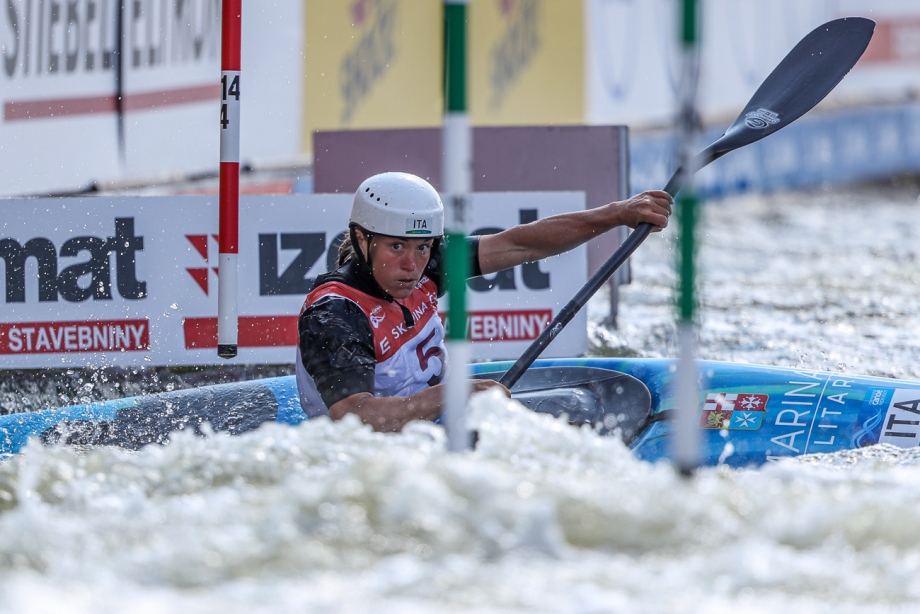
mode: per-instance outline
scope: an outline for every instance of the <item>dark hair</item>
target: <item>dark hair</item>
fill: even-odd
[[[340,267],[356,257],[356,252],[349,235],[346,235],[339,247],[337,255],[337,267]]]

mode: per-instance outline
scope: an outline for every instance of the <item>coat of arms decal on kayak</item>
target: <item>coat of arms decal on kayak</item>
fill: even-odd
[[[766,410],[768,395],[748,393],[708,393],[704,403],[699,424],[699,428],[712,429],[756,430],[761,427]]]

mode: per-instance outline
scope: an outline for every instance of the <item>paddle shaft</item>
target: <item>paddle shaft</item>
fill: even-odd
[[[514,364],[500,379],[500,383],[510,389],[553,340],[587,302],[648,236],[655,227],[649,223],[641,223],[626,239],[616,251],[594,274],[570,301],[563,307],[552,321],[522,354]],[[672,196],[676,195],[677,190],[673,191]]]
[[[874,30],[874,21],[862,18],[844,18],[829,22],[814,30],[799,42],[766,79],[739,116],[720,138],[695,157],[687,174],[691,175],[725,154],[762,139],[796,120],[822,100],[850,70],[865,50]],[[565,306],[498,382],[510,389],[575,315],[647,237],[654,227],[648,223],[641,223],[636,229]],[[680,190],[679,179],[683,171],[679,167],[663,190],[674,196]]]
[[[579,291],[559,312],[548,326],[499,380],[501,384],[510,389],[550,343],[596,292],[636,249],[653,229],[653,224],[642,223],[629,236],[617,250],[595,273]]]

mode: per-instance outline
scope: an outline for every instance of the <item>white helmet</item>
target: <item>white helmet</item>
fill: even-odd
[[[397,172],[387,172],[369,177],[359,186],[354,199],[350,222],[373,234],[412,238],[436,238],[443,236],[444,222],[443,205],[437,192],[428,182],[412,174]]]

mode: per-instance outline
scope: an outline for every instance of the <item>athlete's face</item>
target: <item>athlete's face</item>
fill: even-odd
[[[411,239],[378,235],[372,240],[370,248],[370,257],[374,278],[387,293],[398,299],[407,299],[421,277],[430,259],[433,239]],[[358,232],[359,241],[365,249],[364,237]]]

